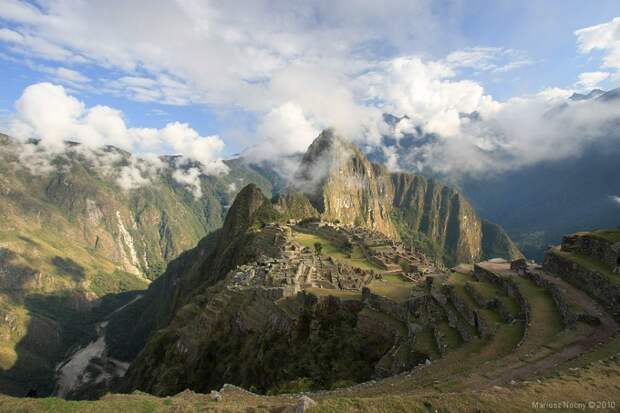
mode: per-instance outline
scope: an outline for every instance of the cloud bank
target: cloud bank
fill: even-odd
[[[9,121],[9,133],[25,144],[21,155],[25,164],[35,173],[48,173],[52,167],[50,163],[54,156],[64,153],[67,149],[67,141],[79,143],[79,151],[97,162],[97,167],[104,172],[118,159],[114,152],[102,152],[102,148],[113,146],[140,157],[132,157],[129,164],[119,171],[118,183],[125,189],[132,189],[150,183],[149,177],[166,167],[157,155],[179,154],[175,161],[177,168],[171,175],[180,183],[189,185],[196,196],[201,196],[198,176],[225,174],[229,170],[219,157],[225,143],[217,136],[202,136],[187,124],[176,122],[169,123],[162,128],[132,128],[127,125],[121,112],[108,106],[97,106],[89,107],[66,91],[62,86],[48,83],[39,83],[27,87],[15,104],[15,112]],[[33,139],[38,145],[28,145]],[[191,161],[195,164],[188,168]]]
[[[524,52],[501,47],[458,47],[450,15],[437,16],[435,1],[421,0],[358,1],[347,3],[272,0],[212,2],[194,0],[166,1],[154,0],[144,4],[114,0],[103,3],[49,0],[35,4],[18,0],[4,0],[0,20],[9,24],[0,29],[0,39],[15,59],[43,61],[38,69],[78,90],[95,90],[139,101],[181,105],[204,105],[216,111],[244,111],[257,117],[256,129],[249,131],[253,145],[245,154],[253,160],[283,160],[280,171],[290,171],[289,156],[304,150],[321,129],[332,127],[364,146],[379,146],[392,168],[409,167],[448,176],[494,173],[577,154],[588,143],[608,134],[617,106],[565,101],[577,89],[587,89],[618,77],[620,66],[620,18],[575,31],[576,50],[585,54],[599,51],[604,55],[601,67],[580,74],[567,88],[553,88],[500,103],[487,93],[480,81],[463,78],[463,73],[488,73],[498,77],[537,63]],[[78,100],[50,86],[24,91],[12,130],[23,136],[45,138],[51,147],[68,138],[93,146],[108,144],[139,153],[180,153],[202,163],[200,173],[219,173],[224,167],[218,160],[224,145],[219,137],[202,137],[187,124],[171,123],[160,129],[130,128],[117,110],[102,106],[87,108]],[[106,68],[106,78],[100,79],[80,73],[79,67]],[[383,145],[384,134],[414,142],[406,147]],[[195,182],[196,172],[178,172],[176,180]],[[385,125],[383,113],[404,117],[396,125]],[[40,101],[44,94],[48,102],[60,102],[49,112]]]

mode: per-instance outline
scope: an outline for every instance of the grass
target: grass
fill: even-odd
[[[417,288],[414,283],[407,281],[387,281],[373,280],[369,286],[370,290],[374,293],[399,302],[405,301],[410,297],[413,290]]]
[[[430,358],[434,359],[439,355],[434,338],[432,331],[428,329],[424,329],[416,333],[414,345],[415,350],[421,353],[429,355]]]
[[[600,238],[604,239],[612,243],[620,242],[620,229],[604,229],[600,230],[597,230],[589,232],[582,232],[577,234],[584,235],[589,235]]]
[[[312,413],[359,412],[385,413],[390,412],[441,412],[445,413],[468,412],[495,412],[518,413],[536,411],[550,411],[575,412],[588,410],[588,401],[606,401],[614,403],[616,407],[609,407],[600,411],[616,411],[620,400],[617,379],[620,375],[620,367],[617,361],[589,367],[583,371],[566,373],[540,382],[532,382],[515,386],[486,389],[482,391],[466,391],[445,393],[429,391],[419,395],[399,394],[380,397],[348,397],[332,398],[321,401],[318,406],[311,410]],[[571,403],[581,403],[573,408],[537,408],[534,403],[557,402],[564,401]]]
[[[610,283],[620,286],[620,275],[614,273],[603,263],[593,258],[577,254],[566,252],[557,247],[554,247],[552,252],[560,257],[575,263],[583,268],[597,271],[607,278]]]
[[[337,261],[347,265],[365,270],[383,271],[379,267],[368,261],[363,254],[359,246],[355,245],[354,244],[352,253],[350,257],[343,253],[339,247],[329,240],[317,235],[294,231],[293,234],[293,239],[300,244],[313,250],[315,243],[322,243],[322,255],[330,256]]]
[[[401,275],[397,274],[384,274],[383,276],[382,274],[383,280],[391,282],[412,282]]]
[[[311,287],[304,289],[308,292],[318,296],[332,296],[347,299],[361,299],[361,291],[357,290],[347,290],[333,289],[323,288]]]
[[[513,316],[516,316],[520,311],[518,306],[515,300],[510,297],[506,296],[505,293],[496,287],[489,283],[475,280],[472,278],[469,282],[478,293],[484,298],[488,300],[495,298],[502,302]]]
[[[448,323],[444,321],[438,324],[438,327],[443,334],[443,339],[449,350],[453,350],[458,348],[462,343],[461,339],[457,330],[451,327],[450,327]]]
[[[561,317],[549,292],[544,288],[536,286],[533,282],[518,276],[513,276],[512,278],[521,292],[525,296],[530,308],[530,322],[528,328],[528,337],[521,348],[526,349],[534,349],[554,340],[554,338],[563,328]]]
[[[435,390],[431,387],[423,393],[416,393],[405,388],[401,389],[395,379],[389,381],[397,386],[390,392],[373,393],[369,387],[363,394],[352,394],[348,392],[310,396],[319,403],[307,413],[416,413],[441,412],[446,413],[469,412],[492,412],[523,413],[536,410],[545,411],[580,412],[586,410],[588,401],[607,401],[615,403],[615,407],[595,410],[606,411],[615,411],[620,401],[618,390],[618,378],[620,374],[620,361],[608,359],[603,363],[597,363],[575,371],[566,371],[554,377],[548,377],[538,382],[534,381],[506,387],[469,389],[452,392],[443,392]],[[50,412],[84,413],[129,412],[144,413],[160,413],[209,411],[214,413],[245,411],[261,412],[278,411],[293,411],[297,398],[258,396],[236,391],[224,390],[222,401],[215,403],[207,395],[184,392],[170,398],[158,398],[142,393],[127,395],[109,395],[98,401],[67,401],[59,399],[27,399],[0,396],[0,412],[46,413]],[[563,402],[584,403],[584,407],[547,409],[534,407],[533,402]]]

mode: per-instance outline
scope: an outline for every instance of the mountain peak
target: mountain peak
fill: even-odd
[[[296,174],[292,185],[295,190],[305,193],[324,220],[338,221],[344,224],[365,226],[391,236],[397,236],[390,219],[391,201],[388,193],[389,177],[385,169],[370,162],[364,154],[353,144],[332,129],[327,129],[322,132],[309,147]]]
[[[580,101],[593,99],[597,98],[606,93],[604,90],[598,89],[594,89],[589,92],[590,93],[585,94],[579,93],[574,93],[568,98],[571,100],[576,101]]]

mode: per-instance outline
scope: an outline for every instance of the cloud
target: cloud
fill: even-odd
[[[620,205],[620,196],[614,195],[610,195],[609,198],[610,200],[619,205]]]
[[[64,141],[74,141],[90,147],[102,147],[106,145],[112,145],[136,154],[146,154],[153,153],[162,154],[179,153],[186,157],[203,163],[206,172],[220,169],[219,155],[224,147],[223,141],[217,136],[202,136],[187,124],[176,122],[169,123],[163,128],[132,128],[127,126],[122,113],[114,108],[99,105],[87,108],[83,102],[68,94],[62,86],[46,83],[39,83],[27,87],[16,103],[16,112],[11,121],[10,130],[13,135],[23,140],[32,139],[41,139],[41,145],[54,148],[64,148]]]
[[[585,72],[580,74],[578,82],[576,84],[577,87],[588,90],[593,88],[603,81],[610,77],[610,73],[606,72],[597,71],[593,72]]]
[[[254,159],[259,160],[271,159],[283,155],[289,155],[300,152],[304,152],[307,148],[318,135],[320,131],[311,121],[307,119],[302,108],[297,104],[292,102],[288,102],[270,111],[263,119],[257,129],[258,143],[251,151],[248,151],[248,156]]]
[[[97,151],[110,145],[144,157],[145,161],[134,161],[120,171],[119,183],[124,188],[129,189],[146,184],[148,176],[163,166],[156,161],[156,155],[171,154],[180,154],[179,164],[194,161],[199,165],[181,173],[174,173],[173,177],[182,183],[195,185],[195,181],[200,174],[215,175],[227,173],[228,169],[219,156],[224,148],[224,142],[217,136],[202,136],[187,124],[176,122],[169,123],[162,128],[134,128],[127,126],[122,113],[118,110],[107,106],[98,106],[88,107],[76,98],[68,94],[62,86],[46,83],[39,83],[27,87],[15,104],[16,111],[9,121],[9,133],[24,142],[33,139],[39,140],[39,144],[24,155],[33,156],[48,153],[53,155],[63,153],[67,148],[66,141],[79,142],[83,148],[96,151],[96,156],[103,156],[103,166],[112,164],[109,160],[110,155]],[[41,172],[48,172],[49,168],[39,164]]]
[[[407,115],[412,122],[423,127],[429,132],[449,136],[457,134],[462,123],[461,114],[477,111],[487,113],[496,110],[498,105],[490,96],[485,95],[483,87],[478,83],[467,80],[453,80],[455,75],[452,68],[440,62],[424,62],[418,57],[401,57],[380,64],[363,78],[363,84],[367,91],[366,98],[377,103],[382,110],[399,116]]]
[[[616,17],[608,22],[588,27],[575,31],[575,35],[577,39],[578,50],[582,53],[589,53],[595,50],[600,50],[604,52],[603,63],[603,67],[611,68],[616,70],[620,70],[620,17]]]
[[[190,187],[194,196],[198,198],[202,197],[202,192],[200,176],[203,172],[198,168],[193,167],[188,169],[177,169],[173,172],[172,177],[178,182],[182,184],[186,185]]]
[[[558,160],[578,156],[593,142],[608,141],[617,145],[620,138],[616,131],[620,116],[620,101],[607,101],[591,100],[575,102],[561,98],[570,91],[548,90],[543,93],[525,98],[514,98],[500,105],[492,111],[480,117],[464,117],[453,135],[429,135],[423,131],[414,130],[409,132],[413,143],[409,148],[384,151],[385,158],[397,154],[396,163],[400,168],[431,172],[453,180],[458,180],[463,177],[496,174],[533,165],[537,163]],[[398,124],[391,129],[397,135]]]
[[[511,49],[496,47],[474,47],[452,52],[444,59],[446,65],[453,68],[468,68],[480,71],[486,71],[496,73],[502,73],[517,69],[534,63],[524,52]]]
[[[67,82],[90,85],[95,90],[140,101],[180,105],[201,104],[219,113],[242,111],[256,116],[255,143],[246,154],[257,160],[279,161],[279,168],[285,175],[293,165],[290,155],[305,148],[319,131],[329,126],[363,145],[381,145],[384,133],[398,138],[415,137],[415,146],[403,154],[390,147],[382,147],[391,167],[399,168],[403,160],[416,169],[428,168],[443,174],[487,173],[573,155],[604,130],[614,113],[589,101],[557,109],[572,92],[563,88],[547,88],[539,94],[498,102],[491,97],[479,81],[461,79],[464,72],[480,72],[493,77],[534,63],[524,52],[502,47],[473,47],[452,51],[452,25],[441,24],[453,16],[437,16],[436,5],[428,0],[357,1],[354,5],[329,1],[297,2],[274,0],[211,2],[150,0],[147,13],[141,4],[116,0],[105,2],[78,2],[51,0],[33,5],[25,1],[5,0],[0,12],[0,19],[11,23],[10,28],[0,29],[0,39],[13,56],[35,57],[58,68],[49,74]],[[219,158],[224,143],[218,136],[201,136],[187,124],[172,122],[160,129],[128,127],[120,111],[104,106],[86,107],[82,102],[58,90],[46,90],[47,95],[25,99],[11,127],[23,136],[43,138],[47,146],[61,145],[68,137],[92,146],[111,144],[136,153],[180,153],[202,163],[201,173],[222,173],[226,168]],[[618,18],[610,22],[576,31],[578,46],[582,54],[602,49],[610,73],[618,67]],[[105,79],[80,79],[79,64],[107,69]],[[575,87],[591,87],[609,71],[583,73]],[[390,129],[382,121],[384,111],[399,116],[408,115]],[[187,183],[196,181],[196,173],[184,169],[175,176]],[[144,174],[127,171],[128,187]],[[432,56],[424,50],[438,50]]]

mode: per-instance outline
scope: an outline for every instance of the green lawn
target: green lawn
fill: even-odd
[[[563,328],[561,317],[549,292],[545,289],[537,286],[532,282],[524,278],[517,276],[512,277],[522,294],[525,296],[530,308],[530,322],[528,328],[528,336],[521,349],[533,349],[555,340],[555,337]]]
[[[368,261],[364,256],[359,246],[354,245],[350,259],[335,245],[331,241],[317,235],[299,232],[293,232],[293,239],[297,242],[304,246],[314,250],[314,246],[317,242],[322,244],[322,254],[331,257],[335,260],[350,266],[366,270],[382,271],[382,269]]]
[[[400,282],[411,283],[411,281],[402,276],[398,274],[385,274],[382,276],[385,281],[396,282]]]
[[[404,301],[409,298],[413,289],[416,288],[415,284],[409,281],[385,281],[373,280],[369,286],[370,290],[374,293],[396,301]]]

